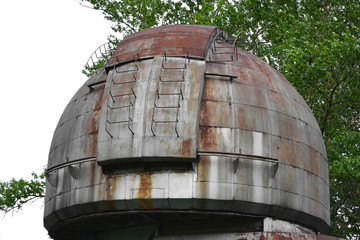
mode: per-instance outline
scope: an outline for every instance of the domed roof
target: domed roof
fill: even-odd
[[[277,71],[254,55],[235,46],[229,35],[219,27],[196,25],[175,25],[148,29],[126,37],[117,47],[108,65],[97,72],[80,88],[66,108],[55,131],[49,155],[47,188],[45,210],[45,226],[52,232],[60,231],[63,221],[94,213],[119,212],[134,210],[162,210],[227,212],[257,216],[268,216],[297,223],[325,233],[329,230],[329,191],[326,152],[319,127],[307,104],[289,82]]]

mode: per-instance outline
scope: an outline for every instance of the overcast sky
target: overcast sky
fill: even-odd
[[[87,77],[81,73],[82,68],[91,54],[97,47],[106,42],[107,37],[111,32],[111,23],[104,19],[101,12],[82,7],[74,0],[9,0],[1,2],[0,11],[0,28],[1,32],[0,43],[1,49],[0,53],[1,85],[0,99],[1,103],[0,128],[1,138],[1,153],[0,180],[4,181],[14,178],[23,178],[30,179],[32,171],[40,173],[47,163],[49,149],[54,130],[65,107],[80,86],[86,81]],[[47,233],[43,226],[43,200],[38,201],[25,207],[22,211],[7,215],[0,219],[0,240],[15,239],[32,239],[41,240],[48,239]]]

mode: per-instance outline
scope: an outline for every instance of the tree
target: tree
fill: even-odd
[[[46,184],[45,179],[45,171],[40,175],[35,174],[37,173],[32,173],[33,180],[26,180],[22,179],[18,180],[13,179],[7,182],[0,181],[0,211],[3,211],[5,213],[12,211],[20,210],[26,203],[30,203],[40,198],[45,197],[45,188]]]
[[[241,39],[240,47],[250,51],[280,71],[293,85],[303,97],[313,111],[322,132],[328,153],[330,180],[332,235],[340,237],[354,238],[360,236],[360,132],[360,73],[359,69],[360,59],[360,2],[353,0],[305,0],[299,1],[261,0],[245,0],[241,1],[221,0],[185,0],[181,1],[165,0],[78,0],[82,5],[102,12],[107,20],[113,22],[112,31],[123,36],[154,26],[172,24],[205,24],[223,27],[227,32]],[[112,35],[108,38],[114,42],[118,40]]]

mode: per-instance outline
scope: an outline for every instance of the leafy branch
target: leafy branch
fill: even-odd
[[[45,177],[45,170],[42,174],[38,175],[36,173],[32,173],[32,179],[30,180],[21,179],[17,180],[14,178],[7,182],[0,181],[0,211],[3,211],[5,214],[12,211],[16,211],[21,209],[25,204],[30,203],[38,199],[45,197],[45,188],[46,184]]]

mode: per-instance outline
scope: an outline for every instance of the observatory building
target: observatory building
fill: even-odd
[[[49,154],[45,204],[44,225],[53,239],[156,239],[169,240],[192,239],[299,239],[328,239],[321,234],[328,234],[330,224],[328,166],[326,152],[319,127],[307,104],[295,89],[280,73],[257,57],[237,47],[238,43],[219,27],[198,25],[176,25],[152,28],[130,35],[120,42],[106,65],[96,71],[72,98],[63,113],[55,130]]]

